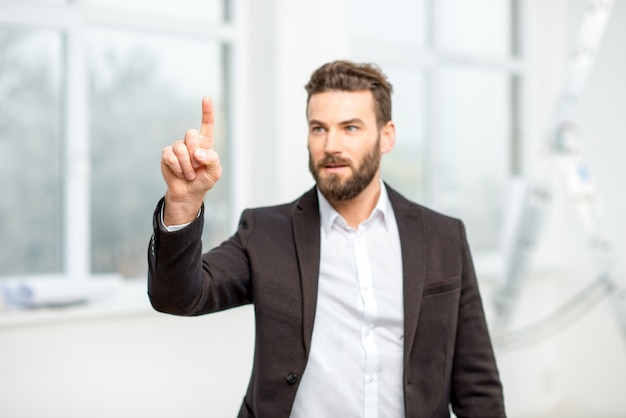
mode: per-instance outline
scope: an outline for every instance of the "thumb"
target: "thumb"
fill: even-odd
[[[194,154],[195,159],[199,162],[204,163],[206,163],[207,157],[207,149],[197,148]]]

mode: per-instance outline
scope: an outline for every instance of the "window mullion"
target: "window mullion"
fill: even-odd
[[[64,85],[65,93],[65,140],[64,211],[65,216],[64,223],[65,240],[64,257],[64,270],[69,277],[88,277],[90,273],[90,241],[89,178],[90,170],[88,121],[89,117],[87,98],[86,39],[86,30],[84,21],[76,14],[72,23],[67,30],[65,38],[65,81]]]

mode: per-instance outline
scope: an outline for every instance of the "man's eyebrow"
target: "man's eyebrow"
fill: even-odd
[[[344,125],[359,124],[364,124],[364,123],[361,119],[357,118],[354,118],[350,119],[340,122],[340,125]]]
[[[339,122],[339,125],[344,125],[342,126],[349,125],[358,124],[362,125],[365,123],[359,118],[352,118]],[[321,121],[314,119],[312,119],[308,121],[308,125],[326,126],[327,124]]]

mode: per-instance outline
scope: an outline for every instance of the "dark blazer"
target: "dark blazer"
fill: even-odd
[[[191,225],[177,232],[166,232],[159,223],[162,200],[154,213],[154,233],[149,248],[148,294],[153,307],[159,311],[179,315],[200,315],[250,303],[255,305],[256,341],[252,376],[238,417],[288,418],[308,358],[315,314],[320,256],[320,220],[317,193],[313,188],[293,203],[243,211],[237,233],[219,246],[202,255],[201,239],[203,216],[198,217]],[[501,385],[486,324],[480,295],[462,223],[409,201],[388,187],[388,191],[398,224],[402,251],[404,290],[404,383],[406,417],[449,417],[449,405],[458,417],[505,417]]]

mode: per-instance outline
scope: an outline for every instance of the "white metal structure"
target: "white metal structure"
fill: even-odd
[[[572,54],[556,108],[552,126],[548,127],[544,159],[542,169],[529,181],[522,181],[514,187],[514,197],[508,223],[505,229],[503,269],[495,297],[496,307],[496,341],[504,345],[517,342],[521,339],[539,338],[570,319],[590,305],[611,294],[615,314],[626,336],[626,281],[614,275],[612,263],[612,242],[607,233],[601,199],[582,157],[582,145],[576,133],[575,115],[581,94],[591,71],[595,53],[601,40],[613,6],[613,0],[591,0],[586,7],[576,48]],[[532,254],[543,226],[554,191],[560,186],[560,181],[565,187],[577,216],[597,277],[573,299],[544,321],[519,332],[503,334],[511,321]]]

